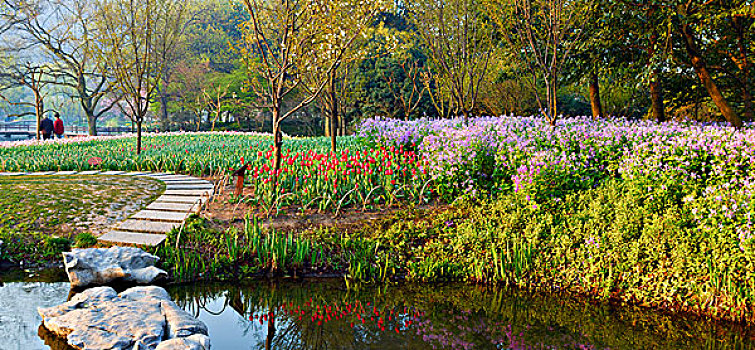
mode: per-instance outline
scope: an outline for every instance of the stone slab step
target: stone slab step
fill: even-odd
[[[102,173],[100,172],[102,171],[94,170],[90,170],[88,171],[83,171],[78,173],[78,175],[94,175]]]
[[[73,175],[78,173],[75,171],[60,171],[53,174],[54,175]]]
[[[170,175],[174,175],[175,174],[167,173],[150,173],[143,176],[152,177],[156,177],[154,178],[162,177]]]
[[[166,190],[211,190],[215,187],[213,185],[208,183],[204,184],[180,184],[166,183]]]
[[[152,210],[142,210],[131,217],[132,219],[136,219],[152,221],[163,222],[172,222],[181,223],[188,217],[188,213]]]
[[[119,225],[116,229],[120,230],[132,232],[149,233],[165,233],[170,232],[174,228],[180,226],[180,223],[158,222],[144,220],[129,219]]]
[[[162,234],[151,234],[117,231],[110,231],[99,237],[98,240],[100,241],[123,244],[154,246],[161,244],[166,239],[166,235]]]
[[[122,175],[126,173],[127,172],[121,171],[107,171],[100,174],[103,175]]]
[[[151,210],[155,210],[172,212],[191,213],[196,212],[199,208],[199,204],[187,203],[181,203],[159,202],[156,201],[146,207],[146,209]]]
[[[16,172],[2,172],[1,174],[0,172],[0,176],[20,176],[25,175],[28,173]]]
[[[163,176],[159,177],[159,180],[168,182],[169,181],[193,180],[196,180],[196,178],[190,176],[182,175],[165,175],[167,176]]]
[[[178,196],[164,195],[155,199],[155,203],[187,203],[189,204],[204,203],[205,199],[201,197],[197,196],[192,197],[190,196]]]
[[[175,179],[171,179],[157,178],[160,180],[166,183],[193,183],[200,182],[205,183],[209,183],[211,182],[202,179],[190,177],[186,177],[188,178]]]
[[[140,172],[128,172],[123,175],[134,176],[141,176],[146,175],[146,173]]]
[[[178,181],[161,181],[167,185],[208,185],[212,187],[214,187],[213,183],[207,181],[201,180],[182,180]]]
[[[164,195],[175,196],[193,196],[195,197],[200,196],[210,196],[214,193],[211,189],[207,190],[202,189],[204,190],[167,190],[163,193]]]
[[[29,173],[26,175],[35,176],[42,176],[51,175],[55,173],[56,172],[50,171],[46,171],[48,172],[39,172]]]

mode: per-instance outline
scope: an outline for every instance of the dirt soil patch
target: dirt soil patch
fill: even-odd
[[[266,227],[285,232],[303,232],[311,229],[327,227],[337,227],[339,231],[348,232],[384,218],[393,216],[397,212],[410,210],[427,211],[441,211],[447,208],[447,205],[435,202],[422,205],[410,206],[403,204],[389,206],[382,204],[377,207],[347,207],[343,209],[336,215],[331,211],[320,211],[315,208],[304,210],[299,206],[283,207],[268,213],[267,209],[241,201],[232,196],[234,188],[230,184],[226,186],[221,186],[211,202],[206,207],[201,216],[209,219],[214,229],[223,230],[233,227],[243,228],[245,216],[255,217]],[[205,178],[209,181],[218,182],[218,179]]]

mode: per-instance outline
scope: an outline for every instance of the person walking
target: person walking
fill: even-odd
[[[53,124],[52,120],[50,120],[48,116],[45,116],[43,120],[41,121],[40,126],[40,130],[42,135],[42,139],[45,140],[49,140],[52,136],[54,127]]]
[[[55,112],[55,118],[54,124],[53,131],[56,137],[56,138],[60,139],[64,137],[64,125],[62,120],[58,112]]]

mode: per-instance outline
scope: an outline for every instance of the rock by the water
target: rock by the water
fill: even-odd
[[[51,332],[66,339],[68,344],[76,349],[99,350],[111,349],[128,350],[187,349],[210,350],[209,338],[206,325],[193,317],[174,303],[163,288],[151,286],[130,288],[118,295],[112,287],[102,287],[90,288],[76,295],[69,302],[50,308],[39,308],[38,311],[43,320],[44,327]]]
[[[73,288],[85,287],[91,285],[103,285],[121,279],[125,281],[146,284],[152,283],[159,279],[168,277],[166,272],[154,266],[159,258],[140,249],[132,247],[119,247],[115,246],[110,248],[100,248],[74,249],[70,252],[63,253],[65,268]]]
[[[165,341],[159,344],[155,350],[205,350],[210,349],[210,341],[208,336],[203,335],[199,334],[196,334],[191,336],[183,338],[176,338]]]

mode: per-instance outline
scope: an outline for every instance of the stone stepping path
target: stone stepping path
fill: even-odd
[[[71,171],[62,171],[60,172],[42,172],[28,173],[20,172],[8,173],[10,172],[0,173],[0,176],[16,176],[85,175],[136,176],[148,177],[163,182],[166,187],[165,192],[152,203],[126,220],[115,225],[112,230],[100,236],[98,240],[115,244],[155,246],[161,244],[166,238],[166,234],[175,228],[182,226],[185,221],[191,213],[197,213],[203,204],[207,202],[214,194],[214,186],[211,182],[190,176],[165,173],[154,173],[111,171],[85,171],[81,172]]]
[[[190,212],[196,212],[199,208],[199,204],[183,203],[159,202],[156,201],[146,207],[146,209],[151,210],[157,210],[167,212],[181,212],[185,213]]]

